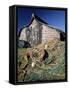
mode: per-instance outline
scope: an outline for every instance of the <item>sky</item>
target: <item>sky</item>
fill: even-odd
[[[22,7],[24,8],[20,7],[22,8],[17,8],[17,14],[16,14],[18,17],[18,33],[22,27],[23,28],[24,25],[28,25],[29,21],[30,22],[32,16],[32,12],[33,13],[38,16],[43,20],[46,22],[48,22],[49,25],[54,26],[54,27],[59,29],[65,32],[65,11],[63,10],[58,10],[46,9],[40,8],[42,9],[38,8],[32,8]]]

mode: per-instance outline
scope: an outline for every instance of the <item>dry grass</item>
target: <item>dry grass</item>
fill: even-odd
[[[20,82],[29,81],[44,80],[53,80],[57,79],[55,80],[64,79],[65,77],[65,42],[60,41],[55,39],[45,44],[46,43],[42,44],[38,45],[33,48],[26,48],[28,49],[24,48],[18,48],[18,81]],[[49,56],[47,59],[41,61],[41,57],[43,56],[43,51],[45,47],[46,44],[47,44],[47,48],[46,51],[48,52]],[[31,66],[32,62],[33,62],[35,63],[34,67]],[[28,60],[27,56],[29,53],[30,57]],[[33,52],[34,56],[32,58],[32,54]]]

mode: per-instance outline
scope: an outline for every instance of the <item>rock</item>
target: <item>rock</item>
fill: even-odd
[[[48,46],[46,45],[48,44],[45,44],[45,48],[46,50]]]
[[[37,62],[32,62],[31,66],[34,67],[36,63]]]
[[[22,48],[26,48],[31,47],[30,43],[26,41],[22,40],[19,40],[18,43],[18,47]]]

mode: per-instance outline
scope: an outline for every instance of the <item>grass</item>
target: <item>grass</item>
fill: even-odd
[[[18,48],[18,77],[18,81],[24,82],[25,81],[30,81],[45,80],[61,80],[65,78],[65,42],[63,42],[58,40],[54,40],[52,41],[47,43],[48,47],[46,50],[48,52],[49,56],[49,57],[45,59],[45,60],[41,62],[40,59],[40,55],[44,54],[38,50],[43,49],[44,49],[44,44],[41,44],[37,46],[35,46],[35,49],[31,48],[26,48],[28,49],[24,48]],[[29,58],[29,61],[26,56],[29,51],[30,51],[31,54],[32,50],[35,50],[33,51],[37,50],[37,53],[34,53],[34,58],[35,58],[34,60],[31,58]],[[36,63],[34,67],[31,66],[32,61],[33,61],[35,60]],[[20,62],[22,63],[19,64],[19,62]]]

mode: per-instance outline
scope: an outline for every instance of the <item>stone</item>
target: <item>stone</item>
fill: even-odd
[[[30,43],[26,41],[22,40],[19,40],[18,43],[18,47],[22,48],[26,48],[31,47]]]

